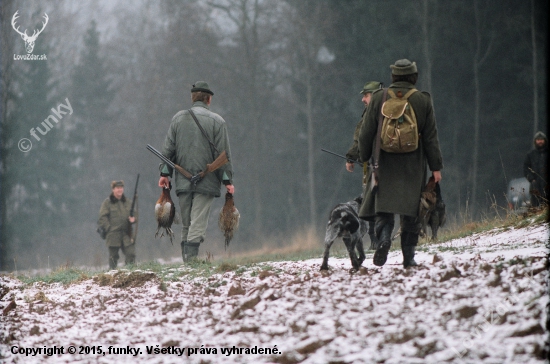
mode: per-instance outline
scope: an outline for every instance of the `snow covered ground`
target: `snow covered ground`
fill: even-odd
[[[5,363],[298,363],[541,363],[545,361],[545,341],[547,337],[548,273],[546,265],[548,250],[548,224],[517,229],[502,229],[437,245],[421,246],[416,259],[420,267],[403,270],[401,252],[392,251],[384,268],[374,266],[370,254],[359,272],[350,275],[350,259],[329,258],[330,272],[318,272],[322,258],[296,262],[268,262],[226,273],[191,279],[186,276],[172,282],[161,282],[153,273],[141,271],[115,271],[67,286],[39,283],[25,288],[21,282],[9,276],[0,276],[0,308],[3,312],[0,331],[0,361]],[[189,270],[183,266],[172,270]]]

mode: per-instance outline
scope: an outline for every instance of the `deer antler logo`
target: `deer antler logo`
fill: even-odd
[[[29,36],[26,34],[27,30],[26,28],[24,32],[19,31],[19,25],[16,29],[16,20],[18,17],[18,9],[12,19],[11,23],[13,28],[16,32],[20,34],[25,43],[25,47],[28,54],[32,53],[34,48],[35,42],[39,34],[43,31],[47,24],[49,19],[47,14],[44,15],[45,21],[41,24],[43,24],[42,29],[38,31],[34,30],[32,36]]]

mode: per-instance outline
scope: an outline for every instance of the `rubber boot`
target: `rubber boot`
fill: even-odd
[[[135,263],[135,255],[131,255],[125,258],[125,264],[126,266],[130,265],[134,265]]]
[[[113,270],[117,268],[117,261],[115,260],[111,257],[110,256],[109,262],[109,266],[110,270]]]
[[[369,235],[371,243],[369,249],[370,250],[376,250],[378,245],[378,239],[377,239],[375,234],[373,233],[369,233]]]
[[[184,248],[187,242],[186,241],[182,241],[180,244],[182,253],[182,258],[183,262],[187,261],[185,259],[185,248]]]
[[[183,260],[184,262],[188,262],[193,259],[195,259],[198,255],[200,244],[201,243],[191,242],[186,242],[183,247]]]
[[[402,250],[404,258],[403,265],[404,268],[410,268],[408,267],[418,266],[414,259],[415,253],[415,246],[402,246]]]
[[[404,260],[403,261],[403,267],[406,268],[413,266],[419,265],[414,261],[415,251],[415,247],[418,242],[418,235],[413,233],[404,231],[401,235],[401,246]]]
[[[120,248],[116,247],[109,247],[109,266],[110,270],[113,270],[117,268],[118,258],[119,260],[118,249]]]
[[[382,266],[386,263],[388,254],[391,247],[391,234],[393,229],[393,225],[389,224],[385,224],[380,230],[378,238],[379,243],[377,248],[374,254],[373,260],[373,264],[377,266]]]
[[[136,259],[135,250],[135,244],[133,244],[122,248],[124,255],[125,253],[125,264],[126,266],[135,264],[135,257]]]
[[[369,228],[368,229],[368,236],[369,234],[371,244],[370,245],[369,250],[376,250],[378,246],[378,240],[375,233],[375,222],[373,221],[369,221],[368,224]]]

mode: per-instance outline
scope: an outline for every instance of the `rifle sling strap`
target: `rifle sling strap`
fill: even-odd
[[[204,129],[200,123],[199,122],[193,111],[190,108],[188,111],[192,117],[199,128],[204,137],[206,138],[210,145],[213,159],[214,160],[217,158],[214,156],[214,152],[215,150],[218,155],[221,153],[219,152],[213,143],[207,135]]]
[[[378,166],[379,161],[381,145],[381,134],[383,119],[384,117],[382,113],[382,106],[384,102],[387,98],[388,88],[384,88],[381,104],[380,102],[380,112],[378,120],[378,125],[376,139],[375,143],[374,158],[373,173],[377,184],[378,178],[378,170],[379,164]]]
[[[199,128],[204,137],[206,138],[209,143],[212,155],[213,161],[217,160],[215,155],[214,152],[215,151],[219,157],[220,153],[214,144],[207,135],[204,129],[198,120],[192,109],[189,109],[188,111]],[[222,182],[218,174],[215,174],[220,183]]]

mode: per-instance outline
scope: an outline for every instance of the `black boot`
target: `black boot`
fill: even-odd
[[[184,262],[186,261],[185,256],[185,246],[187,242],[186,241],[182,241],[180,244],[181,248],[182,256],[183,263]]]
[[[109,247],[109,266],[110,270],[113,270],[117,268],[117,265],[119,257],[118,253],[119,247]]]
[[[401,235],[401,246],[404,260],[403,261],[403,267],[406,268],[413,266],[419,265],[414,261],[415,251],[415,247],[418,242],[418,235],[413,233],[404,231]]]
[[[393,229],[393,225],[387,224],[382,227],[378,236],[378,245],[373,258],[373,264],[378,266],[382,266],[386,263],[388,254],[391,247],[391,234]]]
[[[373,233],[369,233],[369,235],[371,243],[369,249],[370,250],[376,250],[378,246],[378,239],[377,239],[375,234]]]
[[[368,236],[369,234],[371,244],[370,245],[369,250],[376,250],[378,246],[378,240],[375,233],[375,222],[373,221],[369,221],[368,224],[369,228],[368,229]]]
[[[406,268],[414,266],[418,266],[414,259],[415,253],[415,246],[402,246],[402,250],[404,258],[403,265],[404,268]]]
[[[193,259],[197,257],[198,255],[200,243],[192,242],[186,242],[183,246],[183,260],[184,262],[188,262]]]
[[[117,268],[117,261],[112,258],[110,258],[109,261],[109,266],[110,270],[113,270]]]

